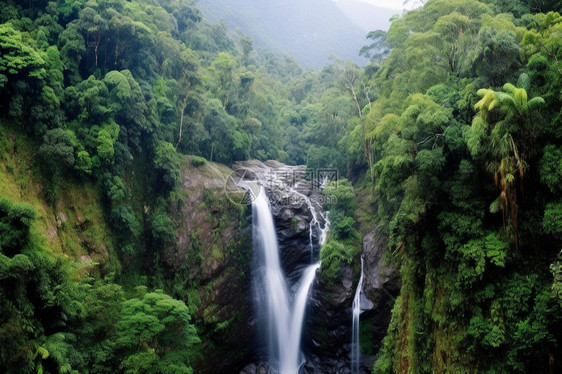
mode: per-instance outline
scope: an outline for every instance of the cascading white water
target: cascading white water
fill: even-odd
[[[297,374],[304,361],[300,349],[300,342],[308,292],[313,281],[319,264],[311,265],[304,270],[292,304],[290,303],[288,286],[280,264],[277,238],[270,207],[262,187],[252,203],[254,247],[260,252],[260,269],[258,273],[262,278],[259,283],[263,285],[265,293],[257,290],[260,307],[265,308],[270,361],[270,366],[277,369],[281,374]]]
[[[286,350],[285,358],[280,361],[280,372],[283,374],[296,374],[303,363],[300,350],[300,344],[302,332],[302,328],[308,296],[309,290],[315,277],[317,269],[321,266],[319,263],[307,267],[303,272],[302,278],[298,290],[296,294],[292,311],[293,313],[290,323],[290,336],[285,346]]]
[[[301,197],[305,201],[308,206],[312,216],[309,227],[309,243],[311,262],[313,262],[314,254],[314,244],[313,237],[314,227],[317,227],[319,234],[318,243],[322,246],[324,245],[327,237],[327,233],[329,229],[328,212],[326,211],[324,215],[316,211],[309,197],[301,193],[295,189],[291,187],[290,192],[295,194]],[[321,225],[318,215],[320,215],[324,224],[324,226]]]
[[[363,259],[361,256],[361,272],[359,282],[355,294],[352,306],[352,331],[351,354],[351,368],[352,374],[359,374],[360,352],[360,330],[359,326],[361,309],[361,298],[363,279]]]

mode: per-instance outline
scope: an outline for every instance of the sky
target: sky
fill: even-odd
[[[377,6],[382,7],[393,9],[403,9],[403,0],[362,0],[362,1],[370,3]],[[342,1],[346,1],[344,0],[339,0]]]
[[[405,8],[404,5],[404,0],[358,0],[361,1],[366,2],[377,6],[392,9],[396,9],[400,10]],[[356,1],[354,0],[336,0],[339,1]],[[419,1],[411,1],[411,3],[416,3]],[[407,9],[412,7],[408,6]]]

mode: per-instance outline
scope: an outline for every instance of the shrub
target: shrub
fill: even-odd
[[[199,167],[205,164],[208,161],[203,157],[193,155],[191,159],[191,164],[196,167]]]

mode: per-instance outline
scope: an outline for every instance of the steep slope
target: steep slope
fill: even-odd
[[[358,63],[366,62],[357,55],[361,47],[366,44],[365,37],[365,31],[350,21],[340,9],[330,0],[307,0],[303,1],[293,0],[284,1],[278,0],[265,1],[253,0],[245,1],[207,0],[201,0],[198,5],[207,19],[212,22],[225,21],[230,29],[239,29],[253,39],[256,48],[267,48],[278,54],[286,54],[293,55],[299,63],[306,67],[319,68],[328,63],[330,54],[334,54],[342,58],[351,59]]]
[[[223,165],[206,162],[197,166],[189,157],[181,172],[182,186],[166,214],[177,223],[173,245],[162,250],[158,268],[151,264],[151,271],[158,273],[161,265],[164,280],[158,285],[187,305],[193,322],[204,343],[193,349],[193,364],[198,372],[207,373],[219,371],[237,373],[253,353],[253,332],[249,285],[251,249],[245,206],[233,202],[230,198],[237,195],[225,194],[227,176],[234,171]],[[100,187],[91,181],[65,177],[59,183],[54,201],[50,203],[51,177],[38,168],[37,144],[19,131],[0,124],[0,202],[5,209],[6,204],[28,204],[35,213],[30,229],[30,238],[41,247],[52,262],[72,269],[73,284],[77,287],[88,282],[86,278],[93,279],[113,272],[118,273],[133,269],[135,273],[126,277],[139,279],[141,272],[130,258],[118,257],[114,248],[116,228],[108,223]],[[0,297],[11,282],[5,270],[12,256],[6,257],[6,241],[0,241]],[[13,321],[2,315],[0,331],[3,341],[8,338],[7,327]],[[0,362],[0,372],[12,372],[10,367],[3,358]],[[119,300],[111,299],[105,307],[109,310],[119,305]],[[76,352],[86,356],[84,348],[76,347]],[[121,287],[114,284],[106,286],[120,291]],[[2,236],[5,232],[0,231],[0,239],[9,239]],[[138,286],[127,279],[127,285]],[[102,287],[97,284],[88,288]],[[118,365],[109,361],[107,365]]]
[[[6,198],[14,203],[28,203],[34,210],[37,216],[31,227],[32,236],[55,253],[71,260],[93,261],[104,266],[109,265],[110,255],[113,251],[110,230],[105,221],[99,192],[92,183],[77,183],[71,179],[63,181],[58,188],[56,201],[52,204],[47,203],[46,196],[51,192],[37,164],[37,144],[17,131],[9,129],[0,124],[0,198]]]

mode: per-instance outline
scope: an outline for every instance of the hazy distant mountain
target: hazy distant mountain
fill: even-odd
[[[390,23],[390,19],[392,16],[401,12],[400,10],[390,9],[379,7],[361,0],[333,0],[340,10],[354,23],[365,31],[368,32],[376,30],[388,30]]]
[[[332,53],[343,59],[350,59],[360,64],[365,64],[366,60],[358,56],[360,49],[367,44],[366,31],[349,20],[340,8],[331,0],[198,0],[198,5],[207,19],[213,23],[225,21],[230,29],[238,28],[245,34],[252,38],[256,49],[265,48],[269,49],[276,53],[293,55],[303,67],[320,68],[329,62],[328,57]]]

